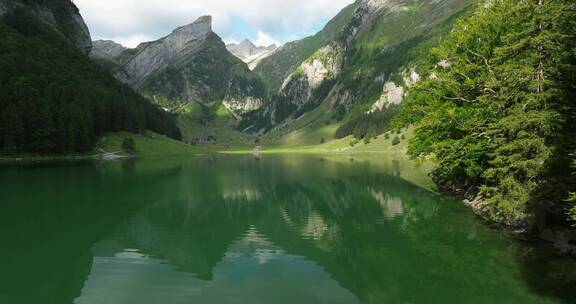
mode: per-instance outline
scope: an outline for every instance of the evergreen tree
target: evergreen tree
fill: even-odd
[[[122,149],[127,152],[134,152],[136,149],[135,141],[130,137],[128,137],[124,139],[122,143]]]
[[[0,100],[0,153],[63,153],[88,151],[92,148],[97,138],[109,132],[122,130],[141,133],[148,129],[180,140],[181,135],[172,116],[151,103],[128,87],[118,81],[108,72],[102,69],[60,35],[25,9],[19,9],[0,18]]]
[[[417,124],[416,136],[410,143],[409,152],[413,158],[434,153],[439,161],[433,175],[437,182],[454,189],[476,189],[492,209],[493,219],[505,221],[528,218],[543,200],[558,202],[564,201],[556,190],[572,182],[572,177],[567,172],[568,152],[574,149],[574,109],[575,59],[576,5],[570,1],[552,0],[495,0],[481,7],[475,15],[458,23],[448,39],[438,48],[434,50],[429,63],[429,79],[413,87],[396,125]]]

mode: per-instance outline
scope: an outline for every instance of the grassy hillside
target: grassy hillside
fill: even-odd
[[[177,120],[183,136],[183,141],[189,143],[195,143],[219,147],[225,147],[231,145],[237,145],[242,142],[249,141],[250,136],[235,129],[237,124],[237,120],[231,112],[221,103],[216,103],[210,106],[197,103],[191,103],[186,108],[184,112],[178,115]]]
[[[135,153],[141,158],[162,158],[185,157],[191,157],[200,154],[206,154],[211,152],[209,149],[201,147],[186,144],[180,141],[174,140],[154,132],[146,131],[143,135],[126,132],[120,132],[110,133],[105,136],[103,141],[100,146],[105,152],[112,153],[123,151],[122,147],[122,143],[125,138],[132,138],[135,142],[136,149]]]

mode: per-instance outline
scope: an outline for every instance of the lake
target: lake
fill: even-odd
[[[62,164],[2,165],[0,171],[0,304],[40,304],[279,303],[574,303],[576,266],[573,260],[556,255],[540,244],[520,241],[499,229],[489,227],[458,201],[436,193],[425,174],[426,169],[403,161],[388,160],[381,156],[366,157],[274,156],[214,156],[180,160],[133,161],[105,163],[87,162]]]

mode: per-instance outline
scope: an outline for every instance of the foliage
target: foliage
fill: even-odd
[[[210,152],[204,148],[196,146],[172,139],[154,132],[149,131],[145,131],[144,134],[135,134],[122,131],[124,132],[119,132],[107,133],[104,141],[100,145],[105,151],[112,152],[123,151],[122,143],[128,137],[133,139],[136,147],[138,157],[142,159],[151,158],[182,157],[188,158],[192,155],[199,154],[204,154]]]
[[[570,220],[576,225],[576,192],[572,193],[571,193],[569,198],[568,201],[568,202],[572,204],[569,208],[569,210],[568,215]],[[574,161],[573,164],[573,169],[576,169],[576,161]]]
[[[303,68],[300,65],[299,67],[295,69],[296,70],[292,73],[292,77],[295,78],[299,78],[303,77],[305,73]]]
[[[343,104],[339,104],[335,109],[334,107],[332,118],[333,119],[336,121],[341,121],[344,117],[346,113],[346,108]]]
[[[571,221],[576,222],[576,206],[572,206],[569,211],[569,217]],[[568,201],[574,204],[576,201],[576,193],[572,193]]]
[[[125,151],[130,152],[134,152],[136,149],[135,142],[133,138],[131,137],[127,137],[123,139],[122,144],[122,149]]]
[[[382,111],[361,115],[355,119],[350,120],[341,125],[337,131],[335,137],[338,138],[343,138],[352,135],[356,138],[372,137],[383,133],[387,131],[391,121],[399,111],[398,106],[392,105]]]
[[[73,1],[67,0],[19,0],[29,7],[39,7],[39,9],[46,9],[53,14],[56,28],[61,33],[73,43],[79,36],[83,35],[82,29],[78,27],[76,17],[71,13],[78,14],[80,13]]]
[[[392,141],[391,143],[393,147],[394,146],[399,145],[401,142],[400,138],[397,136],[395,136]]]
[[[18,10],[0,19],[0,112],[0,153],[63,153],[87,151],[91,148],[98,137],[110,131],[128,130],[137,133],[150,129],[179,139],[180,134],[171,116],[151,104],[132,90],[115,79],[73,46],[60,35],[40,21],[32,14],[23,10]]]
[[[564,188],[571,178],[567,173],[568,151],[573,151],[575,134],[573,125],[574,111],[575,57],[576,5],[570,1],[536,1],[494,0],[488,5],[482,6],[474,16],[458,22],[448,38],[432,53],[429,64],[430,77],[410,90],[408,99],[400,115],[394,124],[398,126],[417,123],[416,136],[410,142],[409,153],[413,157],[435,154],[439,162],[432,175],[439,183],[461,189],[478,189],[482,197],[492,210],[492,217],[496,220],[525,219],[544,201],[563,202],[558,190]]]

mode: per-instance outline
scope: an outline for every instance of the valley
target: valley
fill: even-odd
[[[180,0],[139,2],[70,0],[0,0],[0,186],[0,225],[7,248],[0,253],[0,302],[29,304],[223,303],[575,303],[576,274],[576,3],[570,0],[418,0],[280,1],[271,5],[249,0],[250,5],[200,0],[192,4]]]
[[[232,60],[211,28],[211,18],[203,17],[195,22],[177,29],[173,33],[158,41],[144,43],[133,49],[120,49],[117,44],[104,41],[94,43],[93,57],[112,69],[118,79],[122,80],[165,109],[175,114],[185,142],[225,150],[251,150],[258,145],[260,149],[291,147],[309,147],[328,142],[355,141],[350,135],[360,139],[379,136],[386,132],[393,108],[403,100],[405,90],[419,80],[418,65],[426,51],[445,35],[456,18],[472,11],[474,1],[442,1],[436,4],[409,5],[410,1],[357,1],[342,10],[318,34],[281,46],[256,46],[248,40],[226,46],[238,59]],[[148,63],[144,58],[161,49],[161,60]],[[367,69],[370,63],[394,55],[393,64],[381,63]],[[130,66],[142,66],[146,74],[137,76]],[[369,51],[365,47],[376,49],[381,48],[387,51],[379,55]],[[204,57],[204,47],[212,50],[210,58]],[[353,74],[362,74],[365,79],[348,77]],[[358,122],[374,120],[370,127]],[[230,62],[229,67],[221,67],[221,62]],[[409,30],[415,26],[420,29],[416,32]],[[258,57],[258,64],[252,62],[253,57]],[[205,79],[196,79],[200,75]],[[222,77],[215,78],[215,73]]]

